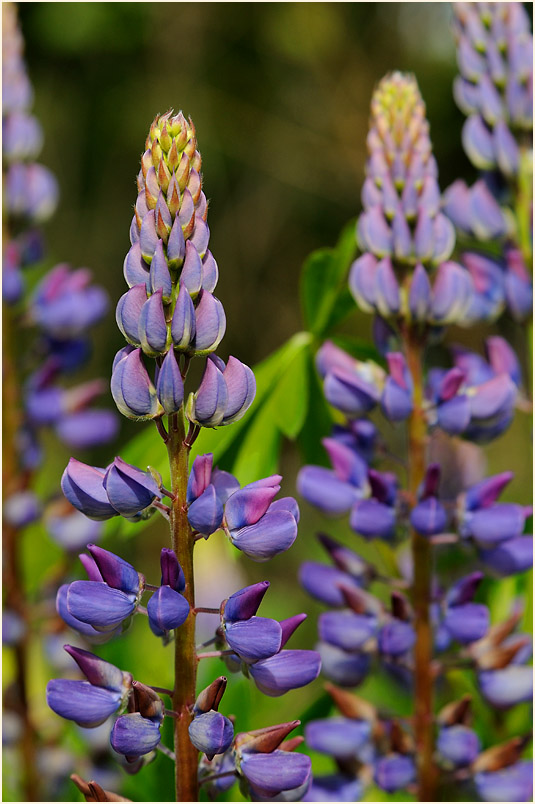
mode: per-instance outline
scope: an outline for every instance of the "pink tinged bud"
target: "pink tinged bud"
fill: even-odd
[[[134,346],[128,345],[118,351],[115,356],[112,366],[112,373],[120,361],[124,359],[130,354],[134,351]]]
[[[482,170],[487,170],[493,168],[495,164],[494,150],[491,132],[478,113],[469,117],[464,124],[462,132],[462,140],[464,149],[472,163],[478,168]]]
[[[385,219],[380,207],[374,207],[361,215],[358,222],[358,230],[357,232],[359,244],[363,251],[370,251],[376,256],[380,258],[391,254],[392,250],[392,233]]]
[[[198,203],[202,189],[201,180],[199,173],[193,167],[190,171],[188,183],[188,188],[192,196],[195,206]]]
[[[142,257],[139,242],[136,242],[130,249],[124,261],[123,272],[125,279],[130,288],[140,284],[145,284],[148,288],[149,282],[149,274],[148,267]]]
[[[160,368],[157,381],[156,388],[158,399],[164,410],[169,415],[178,411],[183,403],[184,390],[182,377],[173,351],[171,348],[166,355]]]
[[[185,258],[180,277],[180,285],[185,287],[192,298],[196,298],[202,287],[202,266],[201,259],[197,250],[191,240],[187,240],[185,247]]]
[[[374,206],[382,204],[382,195],[381,191],[377,186],[374,180],[368,177],[364,182],[361,194],[362,205],[366,210]]]
[[[210,251],[207,251],[203,259],[202,272],[202,288],[212,293],[217,284],[219,276],[218,267],[214,258]]]
[[[184,259],[186,251],[184,235],[180,221],[178,216],[175,216],[174,222],[167,243],[167,260],[170,269],[177,269],[181,265]]]
[[[417,222],[414,233],[414,248],[415,254],[418,260],[425,261],[429,260],[433,255],[434,246],[433,225],[433,221],[426,209],[420,207]]]
[[[413,405],[412,396],[412,392],[404,388],[394,381],[391,377],[387,377],[380,401],[382,411],[386,418],[393,422],[402,421],[408,417],[412,411]]]
[[[337,346],[331,341],[325,341],[316,354],[316,367],[322,379],[333,370],[338,368],[344,369],[348,372],[354,372],[358,362],[346,352]]]
[[[341,443],[337,439],[331,438],[324,438],[322,443],[328,454],[337,477],[344,482],[348,482],[357,487],[362,487],[366,485],[367,471],[367,464],[353,449]]]
[[[168,333],[162,299],[162,290],[160,289],[154,293],[146,301],[141,309],[139,320],[139,338],[144,353],[150,356],[154,357],[164,353],[167,347]]]
[[[426,271],[422,265],[418,264],[415,269],[412,277],[409,292],[409,307],[411,315],[415,321],[423,322],[427,319],[431,298],[431,288],[428,276]]]
[[[151,164],[145,176],[145,199],[148,210],[154,210],[156,207],[160,190],[156,172],[154,166]]]
[[[486,73],[481,76],[479,83],[479,92],[480,110],[484,119],[489,126],[494,126],[499,119],[503,117],[504,110],[502,101],[499,93],[489,76]]]
[[[179,219],[183,230],[184,236],[187,240],[191,235],[195,224],[195,212],[193,200],[188,189],[185,189],[182,197],[181,206],[179,213]]]
[[[251,405],[254,399],[256,391],[256,384],[253,371],[247,366],[235,358],[230,356],[226,367],[223,372],[223,374],[227,387],[228,395],[228,399],[224,417],[221,423],[225,425],[231,424],[243,417]]]
[[[203,455],[197,456],[193,462],[188,482],[187,493],[187,502],[190,504],[201,495],[211,482],[213,459],[213,455],[210,453]]]
[[[478,419],[489,419],[503,412],[508,408],[513,406],[516,396],[516,387],[510,378],[507,374],[501,374],[481,384],[475,388],[470,400],[472,417]]]
[[[105,471],[88,465],[71,458],[63,474],[61,481],[61,488],[66,498],[73,506],[91,519],[104,520],[116,515],[117,512],[110,503],[103,484]]]
[[[443,208],[445,213],[452,222],[456,228],[466,233],[471,233],[471,212],[470,208],[471,198],[471,193],[465,182],[461,180],[457,180],[451,185],[446,190],[443,197]]]
[[[205,369],[199,389],[193,397],[193,402],[187,405],[192,407],[191,416],[192,420],[203,426],[210,427],[217,427],[222,421],[228,401],[228,393],[226,383],[222,373],[211,360],[207,360]]]
[[[377,264],[375,275],[375,291],[376,305],[379,312],[382,316],[387,317],[398,313],[400,308],[400,294],[398,281],[394,272],[390,258],[386,257]]]
[[[149,377],[141,358],[141,349],[136,349],[118,363],[112,375],[111,382],[111,392],[119,411],[128,418],[139,420],[151,419],[161,415],[163,411],[157,399],[156,390]]]
[[[166,243],[173,223],[172,217],[163,194],[160,189],[155,214],[155,218],[159,236],[165,241]]]
[[[223,518],[223,505],[217,496],[215,487],[211,484],[190,504],[188,511],[188,520],[192,528],[207,537],[216,532],[221,526]]]
[[[173,288],[172,282],[163,248],[163,243],[159,239],[150,267],[150,285],[152,293],[160,290],[162,294],[162,299],[166,304],[171,301]]]
[[[457,393],[465,380],[465,373],[459,368],[455,367],[446,373],[442,379],[439,387],[438,394],[440,401],[447,401],[453,398]]]
[[[381,187],[381,193],[382,197],[381,201],[381,205],[386,216],[390,219],[395,215],[399,205],[399,197],[389,174],[386,174],[383,179]]]
[[[438,214],[435,219],[433,225],[434,248],[433,255],[433,263],[439,263],[449,258],[455,246],[455,230],[450,220],[444,214]]]
[[[405,184],[401,197],[402,209],[407,220],[412,220],[416,218],[419,201],[419,196],[416,184],[413,180],[408,180]]]
[[[147,206],[144,190],[138,194],[135,206],[135,215],[138,226],[141,226],[142,220],[149,210]]]
[[[140,230],[139,241],[142,255],[145,261],[150,264],[158,243],[158,236],[156,228],[155,211],[149,211],[143,219]]]
[[[190,169],[190,162],[188,158],[187,154],[183,153],[178,164],[176,172],[177,179],[181,193],[185,190],[188,182]]]
[[[506,223],[500,207],[496,200],[483,180],[480,180],[475,183],[470,192],[471,222],[471,228],[478,239],[487,240],[495,238],[504,234],[506,230]]]
[[[214,351],[218,346],[224,335],[226,327],[226,319],[224,310],[220,301],[210,293],[203,290],[200,295],[200,301],[195,310],[195,338],[192,347],[195,353],[199,355],[207,354]]]
[[[376,294],[375,291],[375,276],[377,261],[372,254],[368,253],[363,255],[352,264],[349,277],[349,288],[357,304],[364,312],[371,313],[375,311]]]
[[[467,81],[461,76],[456,76],[453,87],[453,95],[456,103],[460,110],[467,116],[478,112],[480,102],[479,97],[479,87]]]
[[[119,300],[116,310],[116,319],[117,325],[124,336],[130,343],[136,346],[140,345],[139,330],[141,311],[147,300],[146,284],[138,284],[131,288]]]
[[[280,489],[280,485],[275,485],[271,487],[254,486],[254,487],[246,487],[232,494],[228,500],[225,507],[225,520],[228,528],[232,530],[255,524],[264,516],[274,498]]]
[[[500,171],[505,175],[509,177],[513,177],[517,174],[519,165],[519,152],[517,143],[507,124],[502,120],[498,120],[494,127],[493,136],[496,158]]]
[[[387,361],[390,374],[393,380],[402,388],[406,390],[410,389],[412,383],[405,359],[402,353],[391,353],[387,354]]]
[[[438,269],[432,292],[431,318],[434,323],[441,324],[452,323],[460,320],[471,302],[473,293],[473,284],[468,271],[452,261],[441,263]]]
[[[461,37],[457,52],[457,56],[460,72],[468,79],[477,83],[480,77],[485,73],[486,67],[484,57],[475,51],[467,37]]]
[[[491,366],[497,374],[508,374],[518,387],[521,382],[521,374],[519,362],[514,351],[505,339],[498,336],[492,336],[486,340],[485,344],[489,362]]]
[[[412,250],[412,238],[410,229],[401,207],[398,206],[393,219],[392,228],[393,244],[394,256],[399,260],[406,260],[411,256]]]
[[[476,509],[485,508],[493,504],[498,498],[505,487],[510,483],[514,476],[513,472],[506,472],[487,478],[472,487],[466,492],[465,501],[465,506],[467,510],[471,511]]]
[[[175,348],[179,350],[184,351],[188,349],[195,336],[196,329],[195,308],[189,292],[183,284],[178,295],[171,323],[171,336]]]
[[[202,259],[207,251],[209,240],[209,228],[206,222],[201,217],[196,215],[195,218],[195,224],[193,232],[190,239],[200,255]]]
[[[139,228],[137,223],[136,216],[134,215],[131,222],[129,233],[130,241],[132,245],[139,242]]]
[[[436,216],[439,210],[440,202],[440,191],[435,177],[427,175],[424,180],[419,201],[420,206],[425,209],[428,215],[432,218]]]
[[[269,510],[256,524],[239,529],[230,533],[230,538],[233,545],[254,561],[261,562],[269,560],[290,548],[297,536],[297,523],[292,513],[287,510]]]
[[[174,219],[180,208],[180,190],[174,171],[172,173],[167,190],[167,204]]]

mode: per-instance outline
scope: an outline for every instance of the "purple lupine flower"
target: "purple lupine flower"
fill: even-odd
[[[376,762],[374,778],[378,786],[387,792],[391,793],[404,788],[414,781],[416,773],[416,767],[413,759],[409,756],[394,753],[383,757]]]
[[[203,426],[210,427],[228,425],[242,418],[254,400],[256,389],[254,375],[251,369],[234,357],[230,357],[227,366],[218,356],[210,356],[206,364],[205,372],[199,389],[190,399],[188,403],[188,415],[191,420]]]
[[[444,530],[447,519],[445,509],[438,499],[437,496],[440,474],[440,466],[437,464],[431,464],[427,469],[420,498],[418,503],[412,510],[410,516],[410,521],[413,528],[422,535],[429,536],[439,533]]]
[[[59,500],[46,506],[44,519],[47,532],[53,540],[67,551],[78,551],[82,549],[89,543],[95,543],[100,539],[102,526],[99,522],[88,518],[75,509],[65,500]]]
[[[265,561],[276,555],[287,550],[293,543],[297,535],[297,525],[299,518],[299,511],[296,501],[289,497],[273,501],[280,488],[281,476],[275,475],[247,485],[229,496],[225,505],[224,527],[231,542],[254,561]]]
[[[463,767],[471,764],[480,752],[480,743],[478,735],[471,729],[466,726],[460,724],[456,724],[449,727],[443,728],[439,732],[437,740],[437,749],[442,761],[454,767]]]
[[[349,611],[325,612],[318,617],[318,634],[320,639],[325,642],[347,651],[354,651],[362,648],[366,642],[376,636],[378,628],[377,618],[372,614],[359,614]]]
[[[138,712],[122,715],[116,720],[111,732],[110,741],[112,748],[118,753],[130,758],[136,758],[149,753],[157,747],[161,740],[160,723],[144,717]]]
[[[59,264],[48,273],[38,286],[30,303],[29,314],[31,321],[52,337],[63,339],[71,339],[83,333],[101,319],[108,310],[108,295],[102,288],[91,284],[92,274],[88,269],[82,268],[73,271],[67,264]]]
[[[284,694],[290,690],[305,686],[318,677],[321,666],[320,656],[316,651],[304,650],[282,650],[266,659],[251,664],[249,672],[259,690],[270,697],[277,697]]]
[[[88,681],[82,681],[58,679],[50,681],[47,686],[47,703],[54,712],[87,728],[98,726],[117,710],[124,705],[130,694],[132,686],[132,676],[86,651],[66,645],[65,650],[75,659]]]
[[[371,725],[368,721],[338,717],[325,720],[310,721],[305,728],[305,737],[307,745],[314,750],[341,759],[347,759],[358,756],[359,749],[371,738]]]
[[[246,587],[234,593],[222,603],[222,617],[227,622],[231,622],[241,620],[247,620],[255,615],[266,592],[270,585],[268,581],[264,581]]]
[[[512,248],[508,248],[505,253],[506,266],[504,284],[505,282],[505,294],[509,311],[515,320],[520,321],[524,320],[532,314],[533,300],[533,289],[531,280],[527,270],[523,256],[520,250]]]
[[[492,240],[503,236],[506,231],[506,221],[501,209],[484,179],[480,179],[470,189],[463,180],[457,180],[444,192],[443,201],[444,212],[452,222],[458,231],[467,236],[482,241]]]
[[[190,611],[189,603],[181,593],[185,588],[185,576],[174,551],[168,548],[162,548],[160,557],[161,573],[161,584],[151,597],[147,604],[147,610],[150,628],[156,636],[168,637],[168,632],[181,626],[186,620]]]
[[[104,478],[107,470],[89,466],[71,458],[68,465],[63,474],[61,482],[62,491],[69,502],[82,513],[92,519],[104,520],[119,514],[110,503],[104,487]]]
[[[39,518],[41,511],[41,504],[38,498],[33,491],[27,490],[12,494],[3,501],[2,516],[7,523],[15,527],[20,528],[24,527]]]
[[[69,585],[67,592],[67,609],[70,615],[77,620],[90,625],[99,631],[114,631],[120,623],[134,613],[144,587],[144,580],[128,562],[96,545],[87,545],[91,557],[84,559],[84,565],[88,570],[90,581],[75,581]]]
[[[303,786],[308,781],[311,771],[311,761],[309,756],[276,749],[269,753],[247,753],[243,750],[239,763],[238,771],[249,783],[253,795],[265,796],[271,798],[284,791],[292,791]]]
[[[196,748],[206,754],[208,759],[212,760],[215,755],[225,753],[232,743],[234,736],[234,728],[231,721],[216,711],[212,710],[195,716],[189,727],[189,734],[191,741]]]
[[[126,354],[123,349],[118,353],[112,374],[111,383],[111,392],[114,400],[120,412],[126,417],[137,421],[148,420],[160,417],[164,411],[158,399],[156,389],[147,372],[141,356],[141,349],[136,349]]]
[[[301,800],[308,802],[353,802],[361,800],[363,792],[363,786],[359,779],[353,776],[347,775],[339,774],[312,778],[311,783],[307,792]]]
[[[523,701],[531,701],[533,696],[533,671],[532,667],[511,664],[503,669],[490,670],[479,673],[478,680],[483,695],[495,708],[505,709]]]
[[[320,641],[316,646],[321,659],[322,671],[326,677],[343,687],[352,687],[357,686],[365,679],[369,672],[371,664],[370,655],[360,651],[348,652],[332,645]]]
[[[475,774],[474,780],[478,794],[483,801],[531,801],[533,797],[533,763],[529,760],[522,760],[513,764],[495,771],[480,772]]]
[[[498,3],[485,6],[467,3],[454,4],[458,64],[460,73],[455,82],[454,93],[458,105],[468,117],[463,129],[463,144],[467,154],[476,167],[486,170],[497,168],[507,177],[514,176],[519,168],[519,144],[512,132],[532,130],[532,38],[528,16],[520,3]]]
[[[309,502],[319,508],[325,513],[338,514],[346,513],[357,500],[365,496],[369,491],[367,465],[363,458],[350,446],[343,443],[339,438],[324,438],[322,442],[330,458],[333,469],[331,470],[316,466],[306,466],[301,469],[297,478],[297,487],[300,494]]]

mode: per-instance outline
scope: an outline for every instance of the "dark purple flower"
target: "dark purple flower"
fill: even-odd
[[[481,748],[478,736],[473,730],[463,725],[456,724],[446,728],[442,728],[438,734],[437,743],[437,749],[442,760],[455,767],[463,767],[471,764],[475,759],[479,753]]]
[[[224,630],[225,638],[230,648],[243,660],[248,663],[265,659],[279,652],[281,646],[282,632],[280,624],[276,621],[268,618],[254,616],[246,620],[231,621],[224,623]]]
[[[367,641],[377,634],[378,627],[377,618],[369,614],[357,614],[351,611],[339,611],[335,612],[325,612],[320,615],[318,621],[318,637],[323,641],[347,651],[354,651],[363,647]]]
[[[104,477],[103,484],[110,503],[120,514],[127,517],[135,515],[149,507],[156,500],[161,500],[162,493],[150,472],[145,472],[123,461],[120,457],[116,457],[113,463],[108,468]]]
[[[281,792],[293,790],[302,786],[308,781],[311,771],[311,761],[309,757],[303,754],[293,753],[280,750],[276,750],[269,753],[242,753],[238,772],[248,781],[253,794],[272,798]]]
[[[212,710],[198,715],[194,718],[189,727],[189,734],[191,741],[196,748],[206,754],[210,761],[215,755],[224,753],[230,746],[234,737],[234,728],[231,721],[216,711]]]
[[[250,665],[249,672],[259,690],[270,697],[277,697],[284,694],[290,690],[304,686],[316,679],[319,674],[321,666],[320,656],[316,651],[302,650],[283,650],[268,658]]]
[[[478,679],[482,694],[495,708],[504,709],[523,701],[531,701],[533,696],[533,667],[512,664],[502,669],[490,670],[479,673]]]
[[[92,519],[104,520],[119,514],[109,501],[104,485],[105,470],[89,466],[71,457],[63,474],[61,482],[62,491],[69,502],[82,513]]]
[[[217,494],[214,486],[210,484],[204,490],[201,495],[194,500],[188,507],[188,520],[192,528],[207,537],[219,529],[222,523],[224,510],[223,505]]]
[[[378,760],[375,767],[375,780],[378,786],[387,792],[392,793],[406,787],[415,780],[416,770],[414,760],[409,756],[398,754],[391,754]]]
[[[222,605],[222,616],[225,622],[231,622],[241,620],[247,620],[255,615],[266,592],[270,585],[268,581],[264,581],[246,587],[231,595]]]
[[[168,632],[177,628],[185,622],[189,614],[190,608],[189,604],[185,597],[174,589],[167,585],[162,585],[151,597],[147,604],[147,610],[150,628],[156,636],[165,636]]]
[[[378,639],[378,646],[381,653],[388,656],[399,656],[411,650],[416,640],[416,635],[413,626],[409,623],[394,618],[390,622],[383,626],[379,632]]]
[[[157,747],[161,739],[159,723],[144,717],[138,712],[122,716],[117,719],[111,731],[110,742],[114,751],[129,758],[141,756],[149,753]]]
[[[311,721],[307,725],[305,729],[305,739],[308,746],[314,750],[341,759],[348,759],[357,756],[359,749],[371,738],[371,725],[369,721],[337,717],[333,718]]]
[[[363,786],[359,779],[353,776],[347,775],[337,774],[333,775],[320,777],[313,777],[308,790],[301,800],[308,802],[355,802],[361,800],[363,793]]]
[[[141,349],[135,349],[126,354],[124,350],[121,350],[119,359],[114,365],[111,381],[111,390],[113,398],[119,410],[125,417],[139,421],[153,419],[159,417],[164,411],[158,400],[156,390],[148,374],[141,357]]]
[[[482,800],[499,802],[506,801],[527,802],[533,799],[533,764],[531,760],[521,760],[509,766],[493,772],[480,772],[474,775],[474,779],[477,791]]]
[[[351,687],[358,686],[366,677],[370,669],[370,658],[369,654],[362,652],[347,652],[337,647],[323,642],[319,642],[317,647],[321,660],[323,674],[328,678],[343,687]]]

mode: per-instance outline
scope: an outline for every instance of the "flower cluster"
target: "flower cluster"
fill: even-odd
[[[340,686],[326,685],[342,716],[307,723],[304,734],[311,749],[334,757],[340,772],[313,780],[304,801],[352,801],[360,799],[371,782],[389,793],[405,789],[431,800],[434,780],[452,777],[486,800],[498,800],[492,789],[494,779],[501,795],[530,800],[526,763],[520,760],[524,739],[490,749],[471,727],[470,700],[455,701],[433,715],[431,691],[436,679],[447,679],[450,667],[463,666],[472,672],[481,697],[494,708],[506,709],[532,698],[531,638],[516,630],[522,614],[516,609],[505,622],[492,623],[489,608],[479,596],[485,572],[501,577],[526,571],[533,565],[533,536],[524,533],[532,508],[497,500],[513,476],[509,471],[462,485],[442,457],[434,430],[481,444],[498,438],[512,422],[515,405],[522,404],[520,367],[514,351],[502,337],[494,335],[485,342],[486,358],[460,345],[450,345],[451,367],[429,365],[427,346],[438,341],[446,324],[468,325],[498,317],[508,299],[515,300],[501,266],[482,254],[466,253],[459,262],[448,261],[456,242],[453,227],[444,221],[423,103],[413,78],[395,73],[380,81],[373,98],[362,212],[356,232],[362,254],[351,267],[348,286],[361,310],[375,314],[374,340],[387,365],[356,359],[329,340],[320,347],[315,358],[326,401],[335,409],[337,423],[323,443],[332,468],[305,465],[298,474],[297,488],[303,498],[329,516],[348,515],[351,532],[364,540],[382,540],[398,577],[388,578],[354,550],[321,533],[319,538],[332,563],[308,561],[301,565],[300,581],[307,593],[331,609],[318,617],[318,647],[325,676]],[[400,685],[413,689],[417,700],[413,718],[406,724],[342,689],[359,685],[379,667]],[[408,489],[396,474],[379,467],[380,456],[388,455],[376,425],[366,417],[378,407],[386,421],[408,423]],[[477,20],[506,18],[520,30],[524,12],[503,10],[505,5],[457,4],[456,15],[467,24],[460,41],[464,60],[467,52],[466,37],[477,38],[478,51],[490,54],[493,31],[482,42]],[[484,182],[474,186],[469,202],[473,226],[493,237],[501,236],[501,212]],[[442,580],[442,549],[458,550],[464,571]],[[454,185],[445,201],[449,215],[457,190]],[[479,81],[477,98],[486,105],[485,82]],[[389,587],[388,601],[376,592],[378,585]],[[508,47],[524,52],[508,35]],[[411,535],[411,551],[401,546]],[[493,131],[499,142],[503,125]]]
[[[213,466],[213,454],[198,455],[189,467],[189,451],[201,429],[229,425],[244,416],[256,396],[253,371],[231,355],[226,362],[215,353],[227,326],[222,304],[213,294],[218,279],[218,267],[208,248],[207,205],[200,174],[201,160],[192,121],[170,112],[153,120],[138,176],[138,196],[130,232],[132,246],[125,259],[124,274],[129,288],[117,305],[117,323],[128,344],[118,351],[112,368],[111,391],[120,413],[133,420],[154,420],[170,456],[171,489],[166,489],[158,472],[139,468],[118,458],[102,469],[71,458],[62,478],[62,493],[79,514],[96,523],[118,516],[137,523],[158,512],[170,523],[173,549],[161,549],[161,584],[150,584],[128,561],[90,542],[80,559],[89,578],[60,586],[55,607],[67,625],[96,644],[123,633],[137,613],[146,616],[152,633],[166,644],[177,642],[174,690],[152,689],[113,667],[113,678],[88,673],[88,667],[108,665],[94,656],[78,662],[88,681],[50,681],[47,702],[56,713],[89,728],[116,714],[110,737],[111,746],[136,772],[159,748],[176,760],[179,801],[196,795],[198,751],[203,753],[198,779],[221,789],[226,785],[218,776],[238,778],[256,795],[271,797],[287,791],[303,793],[310,777],[310,760],[302,754],[289,753],[301,740],[282,743],[296,722],[235,736],[233,720],[217,711],[228,680],[221,675],[194,699],[196,663],[203,658],[221,657],[231,672],[242,671],[264,695],[278,696],[312,682],[321,670],[317,651],[286,649],[286,643],[307,615],[299,614],[280,622],[256,614],[269,582],[256,583],[229,596],[217,609],[194,607],[192,567],[193,547],[221,530],[235,547],[254,561],[263,562],[289,549],[296,539],[300,511],[293,497],[277,498],[282,477],[278,474],[243,486],[232,474]],[[199,610],[218,615],[210,652],[200,654],[195,647],[195,616]],[[161,744],[161,724],[166,713],[175,719],[175,754]],[[199,387],[186,391],[188,367],[195,356],[205,361]],[[166,711],[157,691],[170,695],[174,709]]]

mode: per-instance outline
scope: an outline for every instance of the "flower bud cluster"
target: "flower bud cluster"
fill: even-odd
[[[463,129],[463,144],[467,154],[475,166],[484,170],[498,169],[507,177],[515,177],[519,168],[519,143],[531,133],[533,120],[532,99],[532,76],[533,42],[528,15],[521,3],[463,3],[454,3],[454,29],[457,42],[457,57],[460,74],[454,83],[454,96],[459,107],[468,117]]]
[[[151,126],[137,179],[138,195],[130,232],[131,246],[124,263],[124,275],[130,289],[119,300],[116,313],[117,325],[130,345],[118,351],[114,362],[111,387],[114,399],[121,413],[132,420],[154,419],[179,412],[184,400],[184,380],[191,357],[209,355],[200,388],[190,394],[186,411],[191,422],[198,426],[211,427],[230,424],[242,417],[252,403],[255,393],[254,375],[249,368],[232,356],[227,363],[213,354],[224,336],[227,322],[222,304],[213,294],[218,280],[218,266],[208,248],[207,203],[202,187],[201,160],[192,120],[187,121],[182,113],[169,113],[155,118]],[[141,355],[157,359],[157,369],[152,380]]]
[[[26,265],[39,261],[42,251],[41,236],[38,230],[27,227],[46,221],[53,213],[58,201],[58,186],[55,178],[48,169],[34,161],[42,148],[43,136],[40,124],[30,112],[33,101],[33,92],[27,73],[23,55],[24,43],[18,24],[16,6],[10,3],[6,5],[2,18],[3,47],[2,64],[2,121],[3,137],[2,144],[5,212],[9,218],[10,238],[4,237],[3,270],[3,299],[8,304],[14,304],[19,301],[23,293],[24,285],[20,269]]]

